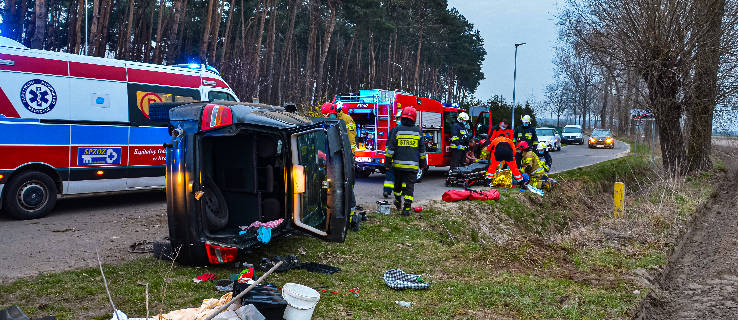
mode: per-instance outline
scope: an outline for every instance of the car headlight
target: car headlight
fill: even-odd
[[[589,140],[590,143],[594,143],[598,141],[594,138],[592,136]]]
[[[614,142],[614,139],[612,138],[608,138],[604,141],[608,144],[610,144]]]

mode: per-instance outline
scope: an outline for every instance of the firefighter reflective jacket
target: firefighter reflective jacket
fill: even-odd
[[[417,172],[419,168],[425,168],[427,163],[427,158],[420,128],[416,126],[408,126],[400,125],[393,128],[390,132],[387,145],[386,154],[386,165],[392,164],[393,170]]]
[[[531,150],[536,150],[536,146],[538,145],[538,137],[536,133],[536,129],[530,125],[528,126],[520,126],[516,129],[515,136],[516,143],[523,141],[527,142]]]
[[[545,168],[541,165],[545,162],[541,161],[537,155],[532,151],[527,151],[522,154],[522,160],[521,171],[526,173],[533,177],[533,176],[542,175],[545,173]]]
[[[357,149],[356,141],[356,137],[357,133],[356,129],[356,125],[354,121],[351,116],[342,112],[338,112],[337,117],[338,118],[345,121],[348,134],[350,145],[353,153]]]
[[[455,150],[466,150],[468,146],[469,140],[471,134],[464,124],[458,121],[454,123],[451,129],[450,149]]]

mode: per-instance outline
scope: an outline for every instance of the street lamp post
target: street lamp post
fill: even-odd
[[[523,43],[518,43],[514,44],[515,48],[514,53],[514,66],[513,87],[513,96],[512,115],[511,128],[515,128],[515,117],[516,95],[515,96],[516,89],[516,77],[517,55],[517,50],[519,46],[526,44],[525,42]]]

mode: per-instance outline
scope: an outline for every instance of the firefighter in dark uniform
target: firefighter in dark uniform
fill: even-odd
[[[528,146],[529,146],[530,150],[536,150],[538,143],[538,137],[536,133],[536,129],[531,125],[531,117],[528,115],[524,115],[522,118],[522,126],[517,127],[514,134],[515,138],[515,143],[517,144],[522,141],[526,141]],[[516,161],[518,166],[521,167],[521,155],[523,151],[516,154]]]
[[[411,210],[413,199],[414,187],[419,169],[424,170],[427,165],[427,157],[425,151],[425,146],[422,140],[422,133],[420,128],[415,125],[417,113],[413,107],[405,107],[401,114],[401,124],[393,128],[390,132],[388,139],[385,162],[386,169],[393,169],[395,177],[393,193],[395,197],[394,206],[400,210],[402,201],[402,215],[407,216],[411,215]]]
[[[454,124],[451,129],[450,148],[451,152],[450,171],[458,167],[463,166],[466,157],[466,153],[471,135],[470,131],[466,124],[469,119],[469,115],[464,112],[460,112],[455,123]]]

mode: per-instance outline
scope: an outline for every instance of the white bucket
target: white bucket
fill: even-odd
[[[288,304],[283,315],[283,319],[290,320],[310,320],[317,304],[320,298],[320,294],[315,290],[309,287],[303,285],[292,283],[286,283],[282,289],[282,295]]]

